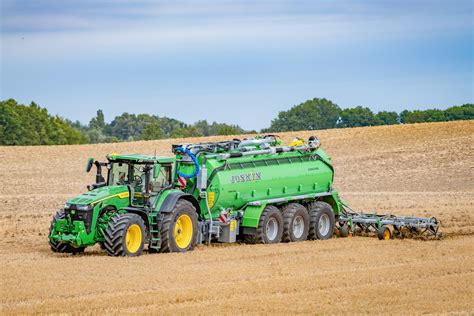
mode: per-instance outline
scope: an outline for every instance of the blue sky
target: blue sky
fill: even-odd
[[[473,28],[473,0],[417,0],[407,1],[359,0],[293,0],[257,1],[197,0],[193,1],[57,0],[14,1],[1,0],[1,99],[14,98],[23,103],[36,102],[51,112],[73,120],[88,122],[98,108],[104,109],[107,121],[124,112],[153,114],[172,117],[191,123],[201,119],[238,124],[247,129],[265,128],[279,112],[313,97],[325,97],[344,107],[363,105],[377,111],[436,107],[445,108],[452,105],[473,102]]]

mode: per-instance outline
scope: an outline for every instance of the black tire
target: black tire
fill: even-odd
[[[53,252],[64,253],[80,253],[84,252],[85,248],[86,247],[81,247],[77,248],[72,246],[72,245],[66,243],[56,242],[57,243],[52,242],[49,236],[51,236],[52,230],[55,224],[58,219],[65,219],[65,217],[64,210],[59,210],[55,215],[51,221],[50,225],[48,238],[50,247]]]
[[[389,227],[385,225],[383,225],[378,231],[378,236],[379,240],[388,240],[392,238],[392,233]]]
[[[281,242],[283,233],[283,217],[280,210],[276,207],[271,205],[267,205],[263,211],[260,217],[258,226],[255,235],[247,235],[245,238],[246,242],[251,243],[273,244]],[[276,229],[277,229],[276,234],[272,234],[272,236],[268,236],[267,229],[270,222],[274,223],[272,219],[276,220],[276,227],[273,226],[275,224],[270,224]],[[273,239],[270,238],[275,235]]]
[[[120,214],[115,216],[110,219],[108,226],[104,234],[105,241],[104,242],[104,246],[109,256],[138,256],[142,254],[144,244],[146,237],[146,228],[143,220],[139,215],[127,213],[128,214]],[[134,233],[135,237],[127,245],[127,234],[129,231]],[[136,239],[136,243],[132,241]],[[141,236],[141,238],[137,237]]]
[[[179,199],[174,208],[171,212],[164,214],[164,216],[161,225],[161,245],[160,252],[186,252],[194,249],[197,242],[198,229],[198,220],[196,208],[192,204],[192,203],[183,199]],[[188,245],[184,247],[179,247],[176,240],[174,235],[175,227],[177,220],[183,215],[187,215],[191,219],[192,225],[192,236],[190,241]]]
[[[303,241],[307,239],[309,227],[309,215],[307,209],[303,205],[296,203],[289,203],[283,210],[283,227],[282,242],[292,242]],[[297,220],[303,227],[296,230],[295,232],[295,220]]]
[[[308,239],[315,239],[326,240],[332,238],[334,229],[335,221],[335,216],[332,207],[328,203],[320,201],[315,201],[317,202],[310,203],[308,207],[309,211],[310,221],[309,228]],[[324,229],[320,229],[320,223],[321,219],[330,221],[326,224],[330,225]]]

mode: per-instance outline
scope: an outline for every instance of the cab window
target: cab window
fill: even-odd
[[[129,183],[129,165],[125,163],[117,162],[111,164],[111,168],[109,178],[109,185],[123,185]]]
[[[171,183],[171,165],[166,165],[162,164],[157,166],[161,169],[157,178],[152,178],[150,184],[151,182],[151,192],[155,192],[159,191],[165,187],[169,186]]]

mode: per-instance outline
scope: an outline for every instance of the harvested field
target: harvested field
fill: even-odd
[[[87,157],[103,158],[105,154],[130,152],[169,155],[171,144],[182,140],[171,140],[95,145],[25,147],[0,147],[0,221],[2,244],[0,249],[1,277],[1,314],[20,313],[155,313],[168,314],[249,313],[304,314],[363,313],[474,313],[474,155],[474,122],[466,121],[289,133],[280,134],[285,144],[295,136],[306,137],[315,133],[321,140],[324,148],[332,156],[336,174],[335,184],[344,200],[355,209],[405,215],[434,216],[441,220],[445,239],[440,241],[400,240],[380,241],[376,238],[358,237],[273,245],[247,245],[243,244],[200,246],[194,251],[186,254],[146,254],[137,258],[114,258],[106,256],[97,246],[78,256],[51,253],[47,242],[49,222],[56,209],[60,208],[66,199],[85,191],[85,185],[93,181],[93,176],[83,173]],[[199,138],[183,140],[189,143],[208,139]],[[210,137],[214,140],[230,137]]]

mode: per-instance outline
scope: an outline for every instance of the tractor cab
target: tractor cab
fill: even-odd
[[[107,162],[94,161],[91,157],[88,161],[86,171],[90,171],[93,165],[97,166],[96,182],[88,187],[90,191],[101,187],[124,186],[128,187],[130,194],[130,202],[131,206],[145,206],[149,200],[157,196],[159,192],[171,187],[173,182],[173,169],[174,158],[167,158],[133,154],[127,154],[119,155],[117,154],[107,155]],[[103,173],[103,167],[106,167],[106,179]]]

